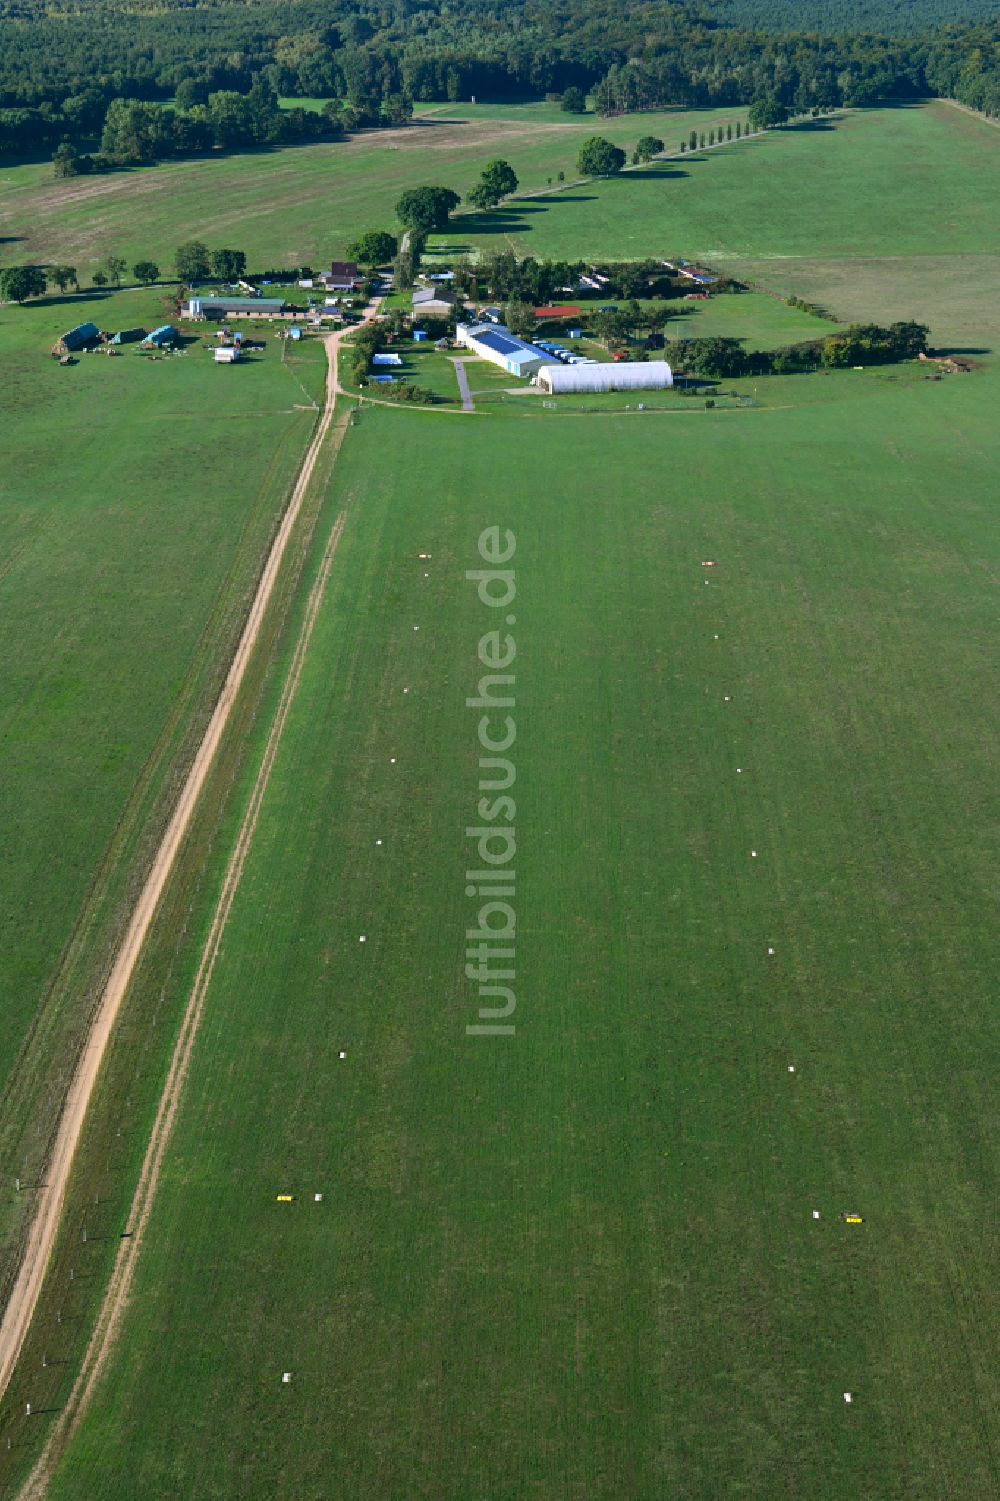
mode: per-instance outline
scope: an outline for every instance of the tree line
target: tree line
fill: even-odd
[[[1000,27],[995,18],[900,34],[853,30],[821,34],[727,24],[710,6],[660,5],[653,0],[567,0],[558,7],[540,7],[531,0],[494,0],[488,10],[477,0],[426,0],[420,5],[363,0],[346,12],[347,0],[298,0],[290,5],[221,3],[192,10],[174,3],[117,13],[103,2],[56,16],[29,0],[0,0],[0,155],[70,144],[83,156],[105,129],[113,101],[132,101],[129,122],[112,115],[113,134],[156,139],[159,154],[218,146],[274,144],[371,124],[401,123],[416,101],[553,97],[579,113],[589,93],[598,114],[612,115],[665,105],[736,106],[769,99],[792,113],[945,94],[987,114],[1000,115]],[[277,97],[321,97],[335,102],[323,113],[276,110]],[[137,118],[138,104],[158,105],[162,113]]]
[[[927,350],[928,326],[915,322],[897,322],[887,327],[873,324],[850,326],[822,339],[805,341],[773,350],[746,350],[739,339],[717,337],[665,340],[663,357],[675,368],[689,375],[721,379],[752,375],[804,373],[822,368],[844,368],[895,363],[907,359],[914,359]]]

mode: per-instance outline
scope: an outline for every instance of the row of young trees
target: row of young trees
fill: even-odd
[[[11,301],[19,303],[45,295],[51,284],[63,295],[70,289],[76,292],[81,290],[77,268],[68,264],[57,264],[48,268],[33,266],[19,266],[0,268],[0,301]],[[126,258],[111,254],[92,272],[91,281],[94,288],[102,289],[110,285],[119,288],[128,269]],[[132,276],[135,282],[149,287],[160,279],[160,268],[154,261],[144,259],[133,263]]]
[[[174,269],[178,280],[189,284],[215,280],[232,284],[246,275],[247,261],[244,251],[226,248],[210,249],[201,241],[191,241],[178,246],[174,254]],[[64,294],[69,289],[79,293],[81,286],[76,266],[59,264],[45,269],[34,266],[0,268],[0,300],[22,302],[45,295],[51,284]],[[93,288],[121,287],[129,268],[126,258],[112,253],[107,255],[90,276]],[[136,284],[149,287],[161,279],[161,268],[152,259],[140,259],[131,265],[131,277]]]

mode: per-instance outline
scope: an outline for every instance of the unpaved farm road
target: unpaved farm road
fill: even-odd
[[[96,1010],[87,1039],[68,1090],[46,1176],[30,1226],[18,1274],[0,1325],[0,1401],[5,1394],[37,1304],[57,1232],[68,1181],[87,1111],[106,1049],[141,951],[243,681],[280,568],[322,446],[332,422],[338,389],[338,346],[347,329],[329,335],[325,341],[328,362],[325,405],[261,575],[241,637],[220,694],[139,897]],[[366,311],[366,318],[376,315],[376,302]]]

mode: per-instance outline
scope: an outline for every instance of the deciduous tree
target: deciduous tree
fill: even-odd
[[[652,135],[645,135],[640,138],[633,152],[632,159],[633,164],[645,163],[664,152],[664,141]]]
[[[505,160],[497,158],[489,162],[482,172],[480,179],[469,195],[469,201],[477,207],[484,209],[494,207],[506,196],[517,190],[518,179],[512,167]]]
[[[76,268],[72,266],[60,264],[52,267],[49,274],[61,293],[65,293],[67,287],[71,285],[78,291],[79,287]]]
[[[584,176],[596,177],[613,175],[620,172],[626,161],[626,153],[602,136],[592,136],[585,141],[581,147],[577,164],[579,173]]]
[[[386,230],[369,230],[349,245],[347,249],[347,254],[363,266],[379,266],[391,261],[398,251],[398,239]]]
[[[779,101],[773,98],[755,99],[751,104],[748,111],[748,123],[752,129],[764,130],[773,128],[786,122],[788,118],[788,109]]]
[[[244,276],[246,269],[246,256],[244,252],[231,249],[219,249],[211,252],[210,262],[212,275],[222,281],[229,282],[236,282]]]
[[[175,269],[180,280],[186,283],[198,282],[207,280],[212,272],[208,248],[202,241],[185,242],[176,249],[174,261]]]
[[[459,195],[447,188],[436,186],[422,186],[405,192],[396,204],[396,214],[402,224],[409,229],[427,232],[445,229],[450,214],[460,203]]]
[[[533,309],[527,302],[516,300],[507,304],[505,311],[505,317],[508,328],[519,337],[528,338],[535,332],[536,320]]]
[[[45,273],[37,267],[25,266],[23,267],[11,267],[0,270],[0,298],[22,304],[29,298],[43,296],[47,289],[47,281]]]

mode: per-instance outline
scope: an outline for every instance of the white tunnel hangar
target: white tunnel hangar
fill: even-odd
[[[551,394],[576,393],[580,394],[630,390],[651,390],[670,389],[674,383],[671,366],[666,361],[629,362],[565,365],[561,364],[545,365],[539,369],[535,378],[538,387]]]

